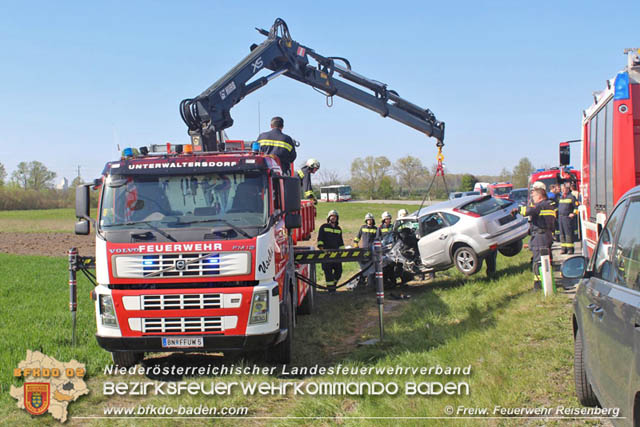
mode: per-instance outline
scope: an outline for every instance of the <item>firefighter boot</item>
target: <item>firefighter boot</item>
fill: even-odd
[[[533,289],[535,291],[540,291],[542,288],[541,281],[539,280],[534,280]]]
[[[327,282],[327,285],[328,291],[331,295],[332,294],[336,292],[336,287],[337,281],[333,280],[335,281],[331,281]]]

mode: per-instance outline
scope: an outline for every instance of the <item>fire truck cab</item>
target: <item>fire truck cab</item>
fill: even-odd
[[[256,152],[234,151],[197,153],[169,148],[169,152],[136,154],[132,149],[125,150],[123,159],[106,164],[101,179],[96,182],[101,191],[95,228],[96,240],[96,287],[92,293],[95,304],[98,343],[113,354],[114,362],[124,366],[135,364],[145,352],[184,351],[214,351],[219,352],[267,348],[275,362],[288,363],[291,356],[293,327],[296,312],[310,313],[313,303],[313,288],[296,279],[296,271],[308,277],[310,266],[295,266],[293,259],[293,247],[296,241],[309,238],[314,226],[315,209],[312,202],[300,200],[300,180],[282,175],[279,163],[273,158]],[[87,234],[89,227],[86,217],[77,226],[77,234]],[[82,210],[88,206],[88,198],[80,194],[77,202]]]

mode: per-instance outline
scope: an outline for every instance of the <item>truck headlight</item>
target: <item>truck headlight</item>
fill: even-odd
[[[99,308],[101,320],[102,325],[107,327],[118,328],[118,324],[112,299],[112,297],[108,295],[100,295],[99,300]]]
[[[263,323],[267,322],[268,318],[269,302],[269,290],[262,290],[255,293],[253,297],[249,322],[251,324]]]

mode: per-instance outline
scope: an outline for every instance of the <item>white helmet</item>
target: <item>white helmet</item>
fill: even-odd
[[[374,217],[372,213],[367,213],[365,216],[365,221],[369,220],[371,220],[369,219],[374,220]]]
[[[382,220],[387,219],[391,219],[392,217],[392,215],[387,211],[386,211],[382,213],[381,218]]]
[[[532,186],[532,188],[540,188],[544,190],[546,190],[546,185],[541,181],[536,181]]]
[[[311,158],[306,161],[306,166],[312,169],[319,169],[320,167],[320,162],[317,160],[313,158]]]
[[[327,215],[327,219],[328,219],[332,216],[337,216],[335,217],[339,218],[339,215],[337,211],[335,210],[330,210]]]
[[[408,215],[408,211],[405,209],[400,209],[398,212],[397,217],[400,218],[404,217]]]

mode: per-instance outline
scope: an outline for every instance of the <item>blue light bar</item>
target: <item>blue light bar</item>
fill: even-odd
[[[614,100],[622,100],[629,99],[629,77],[627,72],[620,72],[616,77],[614,85],[615,92],[614,93]]]

